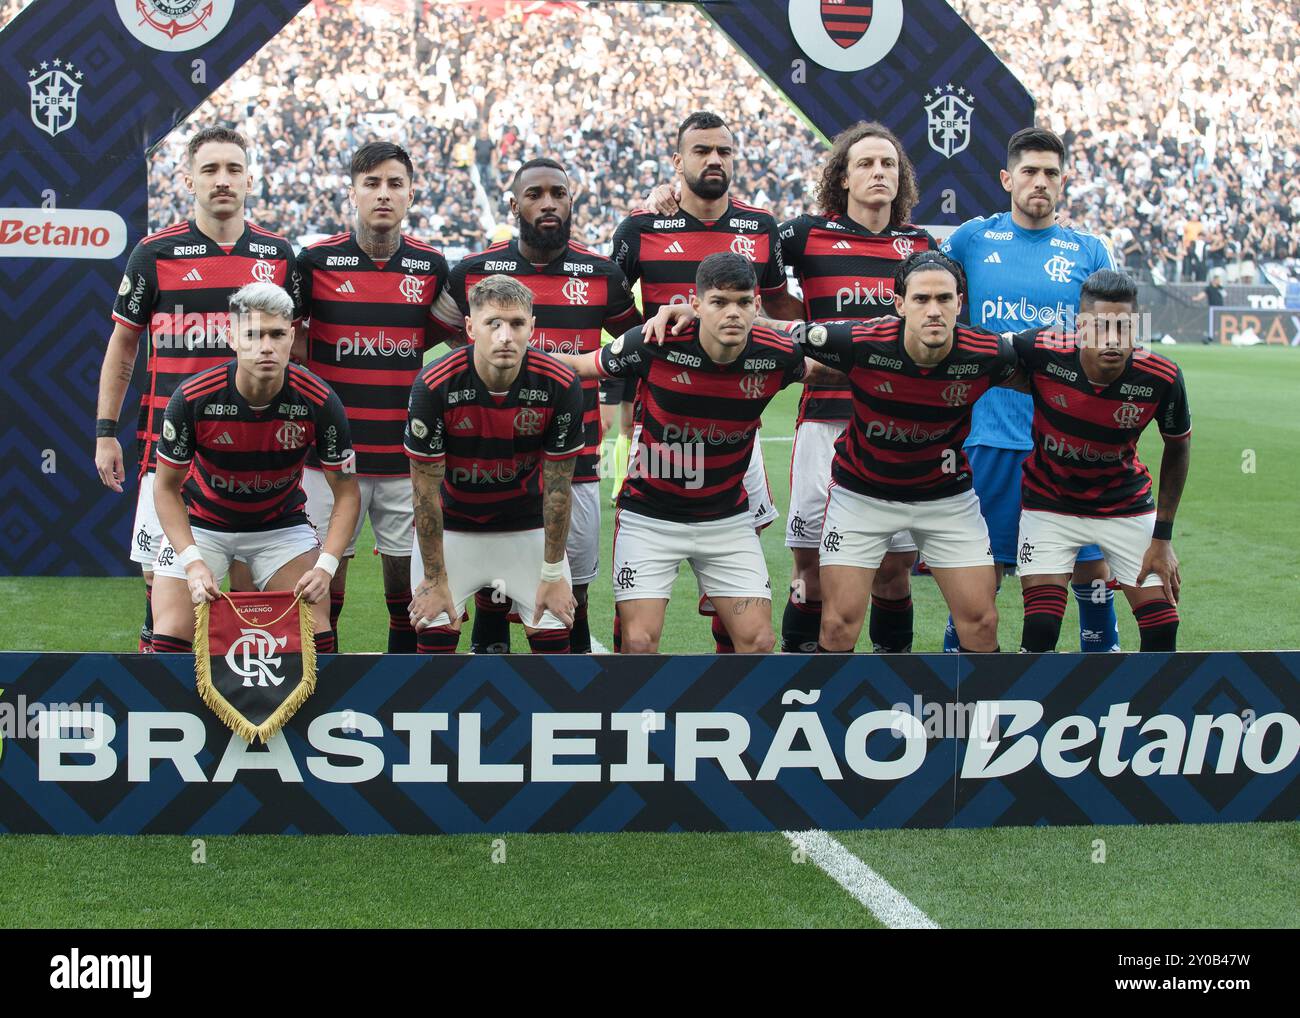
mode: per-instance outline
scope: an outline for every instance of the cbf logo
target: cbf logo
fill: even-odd
[[[1076,263],[1058,254],[1047,261],[1043,267],[1050,280],[1059,283],[1069,283]]]
[[[973,95],[963,88],[955,88],[950,82],[925,95],[929,145],[947,159],[965,150],[969,145],[971,138],[971,122],[974,110]]]
[[[796,43],[811,60],[828,69],[839,72],[856,72],[876,64],[887,56],[899,38],[903,23],[903,0],[878,0],[868,3],[857,0],[790,0],[788,11],[790,27]]]
[[[265,630],[254,628],[241,629],[241,636],[232,643],[225,656],[226,663],[234,675],[242,678],[244,687],[260,686],[264,687],[269,683],[277,687],[284,681],[284,676],[277,673],[282,661],[277,652],[284,649],[287,644],[287,636],[277,637]]]
[[[1136,404],[1127,402],[1120,405],[1113,414],[1113,418],[1119,427],[1127,429],[1135,428],[1141,423],[1142,412]]]
[[[137,40],[154,49],[171,52],[179,52],[194,49],[212,40],[226,27],[233,13],[234,0],[116,0],[117,11],[124,25]]]
[[[70,129],[77,121],[77,101],[83,73],[70,64],[57,59],[52,62],[42,61],[38,68],[29,68],[30,109],[32,122],[40,129],[52,137]]]
[[[563,285],[562,290],[563,295],[568,301],[570,305],[585,305],[589,303],[589,281],[576,277],[569,277]]]
[[[731,252],[742,256],[752,261],[756,259],[756,244],[753,238],[745,235],[736,235],[732,240],[730,246]]]
[[[423,302],[423,289],[426,282],[417,276],[405,275],[399,285],[399,291],[407,302],[413,304],[419,304]]]

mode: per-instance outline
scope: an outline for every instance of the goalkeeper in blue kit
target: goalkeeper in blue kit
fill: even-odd
[[[1111,251],[1098,237],[1058,225],[1055,214],[1062,190],[1066,152],[1061,139],[1049,130],[1029,128],[1016,132],[1009,141],[1007,167],[999,176],[1011,197],[1011,211],[964,222],[945,242],[941,249],[962,264],[969,284],[966,305],[972,323],[1003,334],[1050,326],[1073,332],[1082,284],[1095,270],[1116,268]],[[1031,430],[1033,407],[1030,395],[1006,389],[993,389],[976,403],[966,449],[1000,581],[1006,566],[1014,565],[1021,506],[1021,466],[1032,449]],[[1091,653],[1120,650],[1113,589],[1100,548],[1093,544],[1080,550],[1072,577],[1072,585],[1079,608],[1082,651]],[[957,651],[956,634],[950,618],[944,638],[944,651]]]

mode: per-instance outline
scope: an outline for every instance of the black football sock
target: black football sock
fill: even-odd
[[[1176,652],[1176,639],[1180,619],[1176,607],[1164,598],[1147,602],[1134,609],[1134,614],[1139,628],[1140,644],[1140,652]]]
[[[511,605],[509,600],[494,600],[494,588],[484,588],[475,593],[475,609],[469,649],[471,653],[493,654],[510,653],[510,631],[508,617]]]
[[[782,653],[812,653],[818,649],[818,640],[821,622],[822,604],[821,600],[796,602],[792,593],[783,612],[781,635],[782,641]]]
[[[416,634],[411,622],[409,612],[412,595],[408,592],[400,595],[384,595],[389,615],[388,653],[417,653]]]
[[[531,633],[527,637],[531,652],[535,654],[570,654],[570,631],[566,629],[542,630]]]
[[[869,633],[875,653],[908,653],[912,650],[913,634],[913,603],[910,595],[897,599],[889,599],[872,595],[869,622]]]
[[[178,653],[189,654],[193,652],[192,641],[162,634],[154,633],[152,640],[153,653]]]
[[[584,591],[582,599],[578,601],[575,608],[573,625],[569,631],[569,652],[573,654],[588,654],[592,653],[591,639],[588,615],[588,602]]]
[[[330,608],[329,613],[331,630],[337,632],[338,622],[343,608],[345,596],[345,591],[331,588],[330,593]]]
[[[715,641],[715,654],[735,654],[735,647],[730,635],[720,617],[715,614],[711,618],[711,628],[713,637]]]
[[[314,633],[314,638],[315,648],[318,654],[333,654],[338,652],[338,644],[336,631],[331,629],[327,631]]]
[[[141,629],[139,638],[138,653],[148,653],[152,651],[153,624],[152,601],[152,584],[146,583],[145,588],[145,616],[144,623]]]
[[[417,632],[417,651],[422,654],[447,654],[454,653],[458,644],[459,632],[450,626],[433,626]]]
[[[1068,597],[1066,587],[1054,585],[1041,585],[1023,588],[1024,615],[1021,645],[1021,651],[1032,653],[1050,653],[1056,650]]]
[[[622,642],[621,621],[616,608],[613,622],[612,641],[612,648],[614,653],[622,653]]]

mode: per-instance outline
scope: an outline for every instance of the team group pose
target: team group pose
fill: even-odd
[[[332,653],[359,534],[369,518],[383,581],[390,652],[454,653],[473,600],[472,653],[509,652],[512,621],[535,653],[591,653],[593,624],[610,622],[616,651],[657,653],[679,565],[690,563],[718,653],[775,650],[771,581],[758,534],[778,518],[758,445],[762,413],[783,387],[801,385],[784,540],[793,557],[779,625],[782,652],[853,652],[865,624],[876,653],[912,650],[911,577],[920,555],[951,611],[945,650],[989,653],[1000,649],[995,599],[1004,575],[1018,573],[1024,601],[1021,651],[1055,651],[1070,588],[1080,606],[1081,650],[1119,650],[1113,591],[1125,593],[1147,652],[1175,650],[1180,579],[1171,531],[1189,467],[1191,418],[1179,367],[1141,346],[1136,284],[1117,270],[1103,242],[1056,222],[1067,152],[1053,133],[1031,128],[1012,136],[1002,177],[1011,211],[962,224],[942,245],[909,220],[919,198],[914,170],[899,140],[881,124],[861,122],[835,138],[816,190],[818,211],[783,222],[730,194],[736,143],[716,114],[695,112],[680,125],[672,158],[675,174],[617,227],[608,256],[572,241],[574,196],[564,164],[541,155],[520,165],[509,187],[519,235],[449,265],[440,251],[402,229],[417,190],[417,169],[399,144],[370,141],[350,161],[352,229],[302,250],[244,220],[248,146],[235,131],[208,127],[190,141],[186,174],[196,217],[141,240],[128,260],[101,375],[95,460],[103,484],[123,492],[123,456],[115,432],[143,332],[148,329],[148,388],[139,412],[140,477],[131,553],[147,581],[142,651],[188,652],[193,636],[192,604],[214,598],[227,575],[233,589],[292,589],[311,607],[319,650]],[[613,621],[591,618],[589,591],[600,575],[600,451],[604,432],[619,427],[628,454],[616,481],[612,561]],[[1138,436],[1153,421],[1164,442],[1158,490],[1137,454]]]

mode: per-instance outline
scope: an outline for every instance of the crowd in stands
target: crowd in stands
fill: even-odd
[[[712,108],[733,125],[738,146],[733,192],[785,219],[811,207],[812,190],[824,151],[814,135],[703,16],[686,4],[548,4],[544,8],[495,0],[444,3],[386,0],[382,3],[313,3],[198,109],[192,122],[229,122],[254,141],[252,219],[299,242],[348,228],[346,156],[369,137],[392,137],[410,149],[420,175],[411,229],[456,256],[508,231],[506,184],[520,160],[546,152],[567,164],[576,189],[575,238],[603,250],[618,222],[654,182],[668,177],[675,127],[693,109]],[[1038,98],[1038,122],[1063,134],[1072,155],[1067,211],[1073,225],[1105,235],[1132,272],[1157,281],[1204,280],[1221,268],[1229,281],[1257,279],[1259,262],[1300,262],[1300,8],[1296,0],[1232,0],[1211,9],[1187,0],[1048,0],[1011,4],[949,0]],[[176,132],[155,154],[150,177],[150,223],[156,227],[183,217],[191,206],[178,173],[185,132]],[[24,6],[23,0],[0,0],[0,25]]]

